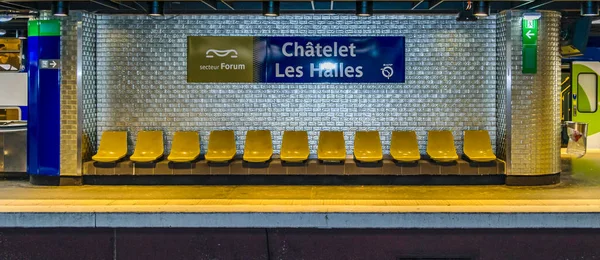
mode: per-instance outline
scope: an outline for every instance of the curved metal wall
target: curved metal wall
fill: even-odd
[[[506,96],[511,99],[506,103],[507,123],[506,147],[508,175],[542,175],[560,173],[560,56],[559,49],[560,13],[551,11],[542,11],[542,16],[539,22],[538,50],[537,57],[538,70],[536,74],[522,74],[522,11],[510,11],[501,13],[506,16],[506,24],[508,33],[506,39],[507,48],[506,53],[510,58],[506,63],[507,68],[506,73]]]

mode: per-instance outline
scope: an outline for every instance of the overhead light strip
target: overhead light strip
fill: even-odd
[[[16,7],[8,6],[0,4],[1,9],[2,8],[6,8],[12,10],[17,10],[17,8]]]
[[[216,1],[214,5],[214,6],[207,2],[208,1],[202,0],[200,1],[214,10],[217,10],[216,3]]]
[[[412,6],[411,10],[415,10],[418,6],[422,4],[425,0],[422,0],[413,5],[413,8]]]
[[[31,7],[18,4],[9,2],[5,0],[0,0],[1,3],[10,5],[15,6],[21,8],[27,9],[29,10],[33,10],[37,11],[38,9]]]
[[[140,4],[136,1],[134,1],[135,4],[143,10],[143,11],[147,13],[148,11],[144,6]]]
[[[429,0],[430,3],[434,3],[429,7],[429,10],[431,10],[435,8],[440,5],[440,4],[444,2],[444,0]]]
[[[226,6],[232,10],[235,10],[234,7],[225,1],[223,0],[220,1]]]
[[[549,0],[545,2],[542,2],[529,8],[530,9],[536,9],[545,5],[555,2],[554,0]]]
[[[530,1],[529,1],[525,3],[523,3],[514,7],[510,8],[510,10],[517,9],[523,6],[525,6],[535,2],[534,0]]]
[[[134,7],[127,5],[121,2],[113,2],[121,6],[123,6],[132,10],[136,10],[137,11],[138,9]]]
[[[114,10],[119,10],[119,8],[109,4],[104,3],[98,0],[90,0],[90,2],[100,5],[110,8]]]

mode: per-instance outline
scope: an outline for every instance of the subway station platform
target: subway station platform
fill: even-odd
[[[226,227],[293,228],[600,228],[600,160],[600,153],[594,152],[580,159],[563,158],[563,170],[560,184],[548,186],[526,187],[515,187],[500,185],[462,186],[192,186],[71,186],[49,187],[34,186],[25,181],[0,181],[0,227]]]

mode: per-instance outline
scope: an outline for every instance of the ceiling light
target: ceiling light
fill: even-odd
[[[149,8],[148,15],[151,16],[163,16],[164,14],[164,2],[154,1],[150,3],[150,10]]]
[[[486,1],[475,1],[473,7],[473,12],[475,16],[480,17],[486,17],[490,15],[490,3]]]
[[[68,6],[68,2],[60,1],[53,1],[51,5],[53,15],[61,17],[68,16],[69,9]]]
[[[275,1],[269,0],[271,1],[264,1],[262,4],[263,10],[263,14],[264,16],[275,17],[280,15],[280,3],[279,1]]]
[[[584,1],[586,2],[581,2],[581,6],[580,15],[583,16],[599,16],[599,13],[598,2],[588,1]]]
[[[478,19],[473,13],[472,11],[466,10],[462,10],[458,15],[456,19],[456,21],[469,21],[467,22],[477,21]]]
[[[541,18],[541,13],[537,12],[528,12],[523,14],[523,19],[528,20],[537,20]]]
[[[13,18],[13,16],[9,15],[0,15],[0,23],[5,22],[11,21]]]
[[[5,29],[0,29],[0,36],[3,36],[7,33]]]
[[[368,1],[365,0],[361,1],[357,1],[356,4],[356,15],[359,16],[369,16],[373,15],[373,3],[372,1]]]

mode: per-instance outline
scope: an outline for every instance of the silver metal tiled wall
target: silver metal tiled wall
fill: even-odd
[[[77,122],[78,118],[77,97],[77,32],[76,28],[78,19],[77,15],[72,14],[69,16],[61,19],[61,58],[62,62],[61,67],[61,108],[60,163],[60,171],[61,175],[77,175],[78,164],[77,155],[78,150],[77,141],[78,133]]]
[[[388,149],[391,130],[417,130],[420,148],[424,154],[426,142],[426,130],[446,129],[454,131],[457,149],[462,150],[462,130],[481,129],[489,130],[494,146],[496,137],[496,18],[492,17],[475,22],[457,22],[454,15],[378,15],[366,19],[352,15],[287,15],[275,18],[252,15],[220,15],[182,16],[166,19],[153,19],[146,16],[125,16],[97,15],[97,126],[98,136],[106,130],[128,130],[133,141],[139,130],[161,129],[166,133],[166,148],[168,152],[172,133],[181,130],[200,131],[202,138],[202,152],[206,150],[209,130],[232,129],[236,131],[238,153],[242,152],[246,129],[268,129],[273,131],[274,149],[278,154],[283,130],[309,130],[311,154],[316,154],[318,132],[322,130],[336,130],[345,131],[348,155],[352,152],[354,130],[380,130],[385,153]],[[406,36],[406,84],[190,84],[186,82],[186,37],[191,35],[300,36]]]
[[[82,157],[84,161],[90,160],[97,146],[97,134],[96,87],[96,15],[85,12],[82,16],[82,77],[81,96],[82,100],[80,101],[83,111],[83,120],[81,121],[82,133]]]
[[[510,33],[507,29],[507,14],[504,12],[497,15],[497,60],[497,77],[496,100],[496,156],[501,159],[506,160],[507,148],[506,138],[507,134],[507,111],[507,99],[507,71],[508,73],[507,64],[507,33]]]
[[[542,16],[539,22],[537,69],[537,74],[522,74],[522,26],[522,11],[511,11],[506,13],[507,17],[506,28],[510,33],[507,43],[507,48],[511,48],[510,62],[511,78],[509,83],[511,111],[509,136],[510,146],[507,174],[512,175],[538,175],[560,173],[560,65],[561,59],[559,49],[560,13],[549,11],[542,11]]]
[[[96,146],[96,135],[97,131],[96,118],[96,83],[95,79],[96,69],[95,57],[96,53],[96,18],[94,14],[80,11],[71,11],[68,17],[60,18],[61,22],[61,122],[60,175],[81,175],[81,160],[89,160]],[[83,62],[81,94],[78,94],[77,75],[78,57],[78,48],[82,48],[81,62]],[[83,46],[79,46],[77,34],[78,22],[81,22]],[[44,11],[41,15],[41,19],[57,19],[48,12]],[[80,137],[82,139],[81,150],[77,146]],[[78,152],[83,153],[78,158]]]

